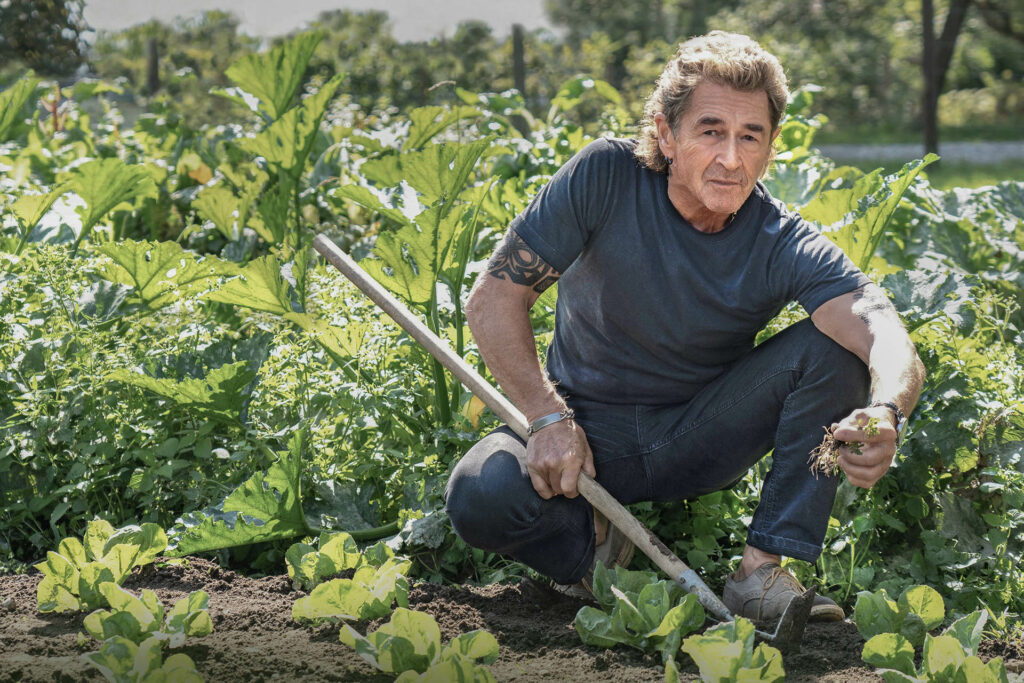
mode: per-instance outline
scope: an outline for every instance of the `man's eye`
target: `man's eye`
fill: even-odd
[[[714,130],[707,130],[703,132],[705,133],[703,134],[708,135],[714,136],[718,134],[718,132]]]

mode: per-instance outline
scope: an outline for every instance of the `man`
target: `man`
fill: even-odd
[[[779,62],[749,38],[717,31],[684,43],[666,66],[647,104],[640,140],[597,140],[568,162],[513,223],[470,295],[466,314],[484,360],[511,400],[524,412],[533,430],[525,445],[505,426],[486,436],[459,462],[448,485],[447,506],[455,530],[471,545],[512,556],[563,585],[586,584],[596,558],[610,564],[628,562],[633,547],[576,494],[577,474],[586,471],[623,503],[690,498],[732,486],[765,453],[774,453],[738,570],[727,579],[723,599],[732,611],[751,618],[776,618],[802,588],[780,565],[783,555],[813,562],[819,555],[839,478],[811,474],[806,461],[829,424],[838,440],[860,444],[840,451],[839,465],[852,484],[870,488],[892,463],[902,423],[918,401],[924,369],[888,298],[818,231],[775,201],[757,181],[768,167],[789,91]],[[544,373],[538,360],[528,312],[539,294],[559,280],[556,326]],[[754,348],[756,333],[790,301],[799,301],[811,316]],[[843,619],[842,608],[820,595],[812,608],[812,620]]]

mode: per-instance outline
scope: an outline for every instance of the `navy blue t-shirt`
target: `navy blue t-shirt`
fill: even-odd
[[[634,157],[635,141],[602,138],[588,145],[553,176],[525,211],[512,222],[511,228],[560,274],[554,337],[548,350],[547,371],[567,394],[607,403],[663,404],[687,401],[753,347],[756,333],[789,302],[796,300],[810,313],[826,301],[870,283],[837,246],[796,214],[788,212],[759,182],[730,224],[718,233],[701,233],[680,215],[667,195],[667,176],[645,169]]]

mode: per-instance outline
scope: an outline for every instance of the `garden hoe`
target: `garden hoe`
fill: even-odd
[[[428,351],[523,439],[527,438],[527,422],[525,416],[492,385],[484,379],[401,303],[370,276],[350,257],[324,235],[317,235],[312,246]],[[735,617],[695,572],[676,556],[671,550],[589,475],[581,472],[577,482],[579,492],[661,569],[689,592],[695,594],[704,608],[720,621],[732,621]],[[812,588],[791,601],[781,617],[773,633],[757,631],[757,636],[770,643],[784,653],[798,651],[815,593]]]

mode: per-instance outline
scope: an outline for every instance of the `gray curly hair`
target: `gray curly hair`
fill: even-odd
[[[672,132],[678,131],[679,122],[689,106],[692,94],[697,85],[705,81],[727,86],[746,92],[764,90],[769,100],[772,131],[777,128],[785,110],[788,97],[787,80],[780,62],[747,35],[716,31],[682,42],[675,56],[669,60],[657,81],[656,88],[646,101],[635,155],[647,168],[660,173],[668,173],[668,164],[659,147],[657,127],[654,120],[655,115],[663,113]]]

